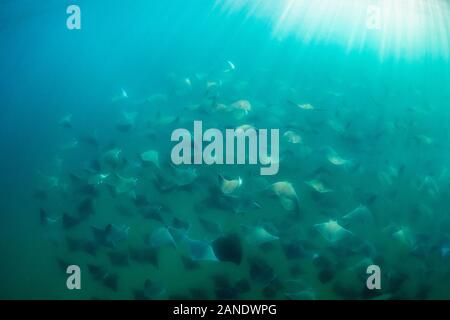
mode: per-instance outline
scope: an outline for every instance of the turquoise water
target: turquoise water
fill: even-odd
[[[68,1],[45,1],[44,5],[24,0],[0,2],[0,157],[0,209],[0,297],[4,299],[125,299],[144,298],[317,299],[450,299],[450,220],[448,205],[450,181],[448,148],[450,85],[450,5],[448,1],[212,1],[76,1],[81,10],[81,30],[66,29]],[[173,165],[171,132],[179,127],[193,131],[194,120],[203,121],[203,128],[232,129],[245,125],[258,129],[279,129],[279,172],[272,176],[260,176],[260,165]],[[65,269],[70,264],[81,266],[81,290],[67,290]],[[367,266],[378,265],[381,270],[381,290],[367,290]],[[199,241],[208,248],[212,246],[215,261],[195,261],[195,253],[188,249]],[[108,226],[128,231],[112,241],[96,238],[94,228]],[[274,194],[277,181],[293,187],[295,195]],[[220,176],[228,180],[243,182],[230,194],[224,191]],[[220,257],[217,240],[226,239],[228,260]],[[158,153],[158,160],[144,161],[141,153],[150,150]],[[161,244],[157,230],[169,231],[170,244]],[[238,101],[247,101],[252,109],[244,111]],[[336,221],[340,229],[333,229],[329,221]],[[135,252],[151,255],[147,261]]]

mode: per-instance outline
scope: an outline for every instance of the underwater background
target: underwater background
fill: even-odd
[[[370,0],[264,1],[224,0],[156,1],[144,0],[46,1],[0,0],[0,265],[0,299],[363,299],[450,299],[450,152],[449,145],[450,125],[450,2],[441,0]],[[276,176],[259,176],[259,165],[172,166],[170,133],[177,128],[192,130],[194,120],[202,120],[204,128],[235,128],[240,126],[280,130],[280,170]],[[82,290],[67,290],[65,268],[70,264],[82,267]],[[367,266],[375,264],[381,267],[381,290],[366,289]],[[73,3],[81,8],[81,31],[66,28],[67,7]],[[373,28],[367,25],[368,7],[381,10],[379,25]],[[231,191],[225,189],[225,182],[241,182]]]

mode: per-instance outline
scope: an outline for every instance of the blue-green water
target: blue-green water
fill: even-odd
[[[163,299],[179,298],[274,299],[367,299],[376,297],[398,299],[450,299],[450,215],[447,203],[450,195],[449,149],[450,53],[450,5],[448,1],[286,1],[151,1],[137,0],[130,2],[115,0],[76,1],[81,10],[81,30],[66,29],[68,1],[7,1],[0,2],[0,215],[0,297],[4,299],[129,299],[140,298]],[[203,121],[203,127],[223,130],[247,125],[257,129],[280,129],[279,173],[261,177],[258,165],[193,165],[176,167],[171,160],[171,132],[179,127],[193,131],[194,120]],[[110,225],[128,230],[125,239],[105,240],[95,236],[94,228]],[[70,264],[80,265],[82,290],[67,290],[65,267]],[[198,241],[213,248],[214,261],[193,261],[196,253],[189,250]],[[381,290],[367,290],[367,266],[378,265],[381,270]],[[230,194],[224,192],[219,176],[243,182]],[[293,187],[296,196],[274,193],[277,181]],[[379,25],[369,27],[368,7],[380,9]],[[157,163],[143,160],[142,153],[151,149],[159,154]],[[156,231],[168,231],[172,242],[161,246]],[[221,238],[228,246],[224,260],[218,248]],[[238,101],[248,101],[252,109],[244,111]],[[283,201],[299,203],[294,211]]]

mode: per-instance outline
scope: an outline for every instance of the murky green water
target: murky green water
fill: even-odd
[[[0,215],[1,299],[177,299],[374,299],[446,299],[450,297],[449,133],[450,69],[449,64],[450,14],[448,1],[237,1],[135,1],[77,1],[81,12],[81,30],[67,29],[67,1],[46,1],[44,5],[26,1],[5,1],[0,4],[0,115]],[[261,165],[174,165],[170,156],[176,142],[170,140],[173,130],[184,128],[193,133],[194,121],[202,121],[204,131],[213,127],[224,133],[226,129],[279,130],[279,160],[272,151],[271,163],[280,167],[276,175],[261,176]],[[66,289],[66,266],[77,265],[81,268],[81,290]],[[366,268],[375,264],[381,269],[381,290],[368,290]],[[142,153],[151,150],[152,160],[143,159]],[[198,141],[192,143],[192,152],[199,149]],[[236,183],[230,192],[224,183]]]

